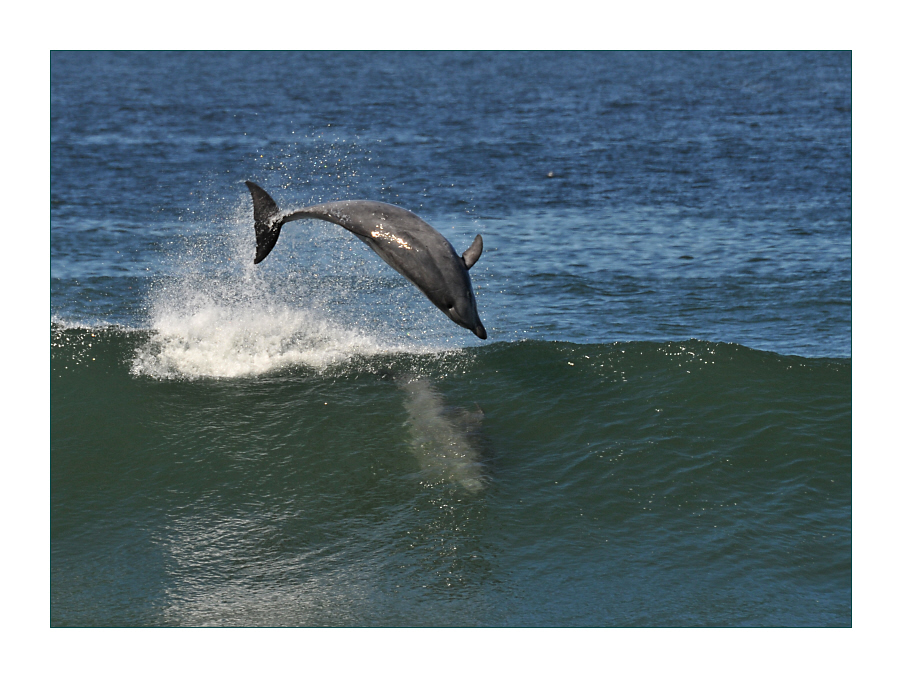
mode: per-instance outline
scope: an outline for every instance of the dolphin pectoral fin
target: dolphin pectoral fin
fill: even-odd
[[[481,235],[477,234],[471,246],[465,251],[461,257],[466,268],[469,269],[476,263],[482,254],[483,246],[483,241]]]
[[[256,241],[256,251],[254,264],[258,264],[266,257],[276,244],[284,221],[275,219],[279,214],[279,210],[274,200],[258,185],[250,181],[245,182],[251,193],[254,210],[254,222]]]

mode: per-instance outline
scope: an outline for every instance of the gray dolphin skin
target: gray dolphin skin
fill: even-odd
[[[262,262],[274,247],[284,224],[294,220],[315,219],[328,221],[343,227],[365,243],[390,266],[410,281],[455,323],[471,331],[481,339],[486,339],[487,333],[478,316],[475,297],[468,271],[480,257],[483,247],[481,235],[477,235],[471,246],[460,257],[446,238],[414,213],[396,206],[376,201],[354,200],[329,202],[283,213],[264,189],[250,181],[246,181],[253,200],[256,242],[255,264]]]

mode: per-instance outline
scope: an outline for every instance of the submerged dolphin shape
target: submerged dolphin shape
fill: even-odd
[[[256,241],[255,264],[259,264],[273,248],[285,223],[302,219],[320,219],[340,225],[364,242],[391,267],[409,280],[455,323],[471,331],[479,338],[486,339],[487,333],[478,316],[475,299],[468,271],[480,257],[483,247],[481,235],[477,235],[470,247],[459,257],[447,239],[422,219],[408,210],[382,202],[359,200],[334,201],[307,207],[283,214],[266,191],[252,181],[246,181],[253,200]]]
[[[468,492],[476,493],[485,489],[489,481],[476,444],[484,415],[480,408],[474,412],[446,406],[443,398],[427,378],[413,375],[403,375],[397,379],[399,387],[406,395],[404,406],[408,413],[408,425],[411,436],[410,447],[430,482],[457,483]]]

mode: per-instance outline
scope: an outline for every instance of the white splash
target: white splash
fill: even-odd
[[[367,304],[374,295],[384,304],[392,304],[391,292],[367,294],[355,286],[356,279],[343,278],[312,288],[303,281],[303,275],[269,274],[251,268],[215,274],[189,272],[181,277],[157,281],[149,311],[151,336],[135,351],[130,373],[162,379],[234,378],[260,375],[293,367],[305,367],[318,371],[362,357],[401,353],[422,355],[446,351],[449,347],[433,334],[411,332],[405,333],[375,303]]]
[[[248,304],[222,305],[212,302],[194,310],[168,309],[157,314],[153,324],[154,333],[146,344],[136,351],[131,370],[133,374],[164,378],[241,377],[258,375],[294,366],[303,366],[321,370],[337,362],[344,362],[355,356],[380,354],[392,349],[405,350],[402,346],[388,347],[357,331],[341,327],[311,311],[275,305],[264,307]]]

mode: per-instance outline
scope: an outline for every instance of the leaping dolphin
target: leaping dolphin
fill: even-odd
[[[255,265],[261,263],[274,247],[284,223],[302,219],[320,219],[340,225],[364,242],[391,267],[409,280],[455,323],[471,331],[481,339],[486,339],[487,333],[478,316],[475,299],[468,271],[480,257],[483,248],[482,235],[477,235],[470,247],[459,257],[448,240],[422,219],[408,210],[382,202],[359,200],[335,201],[307,207],[283,214],[266,191],[252,181],[246,181],[253,201],[256,241]]]

